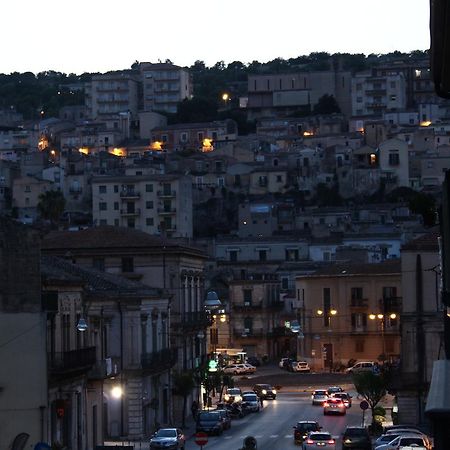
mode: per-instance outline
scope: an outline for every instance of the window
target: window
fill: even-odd
[[[219,177],[221,178],[217,178],[217,183],[218,187],[224,187],[225,185],[225,181],[223,177]]]
[[[393,95],[390,96],[390,100],[392,101],[396,101],[397,100],[397,96],[393,94]]]
[[[283,182],[283,178],[282,175],[277,175],[276,178],[276,182],[281,183]]]
[[[352,287],[351,290],[351,306],[362,306],[363,294],[363,288],[361,287]]]
[[[119,210],[119,202],[114,202],[114,210]]]
[[[396,88],[396,82],[395,81],[391,81],[390,83],[390,87],[394,89]]]
[[[259,257],[259,261],[267,261],[267,251],[265,250],[260,250],[258,251]]]
[[[107,224],[107,220],[105,219],[100,219],[99,224],[102,226],[106,226]]]
[[[146,225],[149,226],[153,226],[154,224],[154,218],[146,218]]]
[[[122,257],[121,262],[121,266],[122,272],[127,273],[135,272],[134,271],[134,261],[132,257]]]
[[[244,304],[246,304],[250,305],[252,302],[252,290],[250,289],[243,289],[243,296]]]
[[[183,132],[185,133],[181,133],[180,136],[180,142],[184,143],[187,142],[187,133]]]
[[[99,210],[102,211],[106,211],[107,209],[107,203],[105,202],[100,202],[99,205]]]
[[[25,188],[25,192],[31,192],[31,187],[28,185],[26,185]]]
[[[366,330],[367,326],[367,315],[364,313],[352,313],[351,316],[351,322],[352,330],[355,331],[362,331]]]
[[[259,176],[259,186],[263,187],[267,186],[267,176]]]
[[[165,134],[164,133],[161,137],[161,141],[164,143],[166,143],[168,140],[168,136]]]
[[[98,269],[96,270],[104,271],[105,269],[105,262],[104,258],[93,258],[93,268]]]
[[[114,185],[114,193],[118,193],[119,191],[119,186],[118,185]]]
[[[281,280],[281,289],[286,290],[290,289],[289,288],[289,278],[285,277],[282,277]]]
[[[238,252],[235,250],[229,252],[229,260],[234,262],[238,260]]]
[[[154,202],[152,201],[146,201],[146,209],[153,209],[154,205]]]
[[[153,192],[153,184],[146,184],[146,192]]]
[[[297,249],[286,249],[285,252],[285,257],[286,261],[298,261],[299,259],[299,250]]]
[[[100,194],[104,194],[107,192],[107,188],[106,185],[100,185],[99,188],[99,192]]]
[[[253,330],[253,320],[251,317],[248,317],[244,318],[244,333],[247,334],[252,334]]]
[[[329,327],[330,325],[330,317],[329,313],[331,308],[331,292],[330,288],[323,288],[323,317],[324,323],[323,321],[324,326]]]
[[[356,102],[358,103],[362,103],[363,100],[362,97],[357,97]]]
[[[218,135],[216,131],[213,131],[212,134],[212,140],[215,141],[217,140],[217,137]]]
[[[397,152],[393,152],[389,153],[389,165],[394,166],[400,165],[399,164],[400,162],[399,157],[399,153]]]
[[[114,226],[119,226],[119,219],[114,219]]]
[[[203,142],[204,137],[204,133],[203,132],[199,132],[197,133],[198,139],[199,142]]]
[[[127,227],[130,228],[135,228],[135,220],[131,218],[129,218],[127,222]]]

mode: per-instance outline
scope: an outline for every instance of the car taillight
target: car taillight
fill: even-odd
[[[329,406],[327,402],[324,402],[323,406],[326,407],[328,407]]]
[[[311,439],[307,439],[306,442],[308,444],[314,444],[314,441]]]
[[[333,439],[330,440],[329,439],[327,443],[330,444],[334,444],[335,442],[335,440]]]

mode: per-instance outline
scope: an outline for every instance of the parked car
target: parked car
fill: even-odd
[[[226,374],[232,374],[236,375],[241,374],[245,374],[247,369],[246,368],[244,364],[231,364],[224,367],[223,372]]]
[[[154,434],[150,440],[150,450],[159,449],[178,450],[178,449],[185,450],[185,437],[181,429],[174,428],[161,428]]]
[[[259,397],[264,399],[268,399],[270,398],[275,400],[276,398],[277,392],[271,385],[267,384],[257,384],[253,386],[253,390],[258,396]]]
[[[312,405],[323,405],[324,402],[328,399],[328,395],[326,390],[319,390],[321,389],[313,391],[311,398],[312,400]]]
[[[243,409],[247,412],[259,412],[260,410],[260,401],[257,395],[253,392],[251,393],[247,393],[242,395],[242,405]]]
[[[218,412],[221,418],[223,425],[223,429],[225,430],[230,429],[231,425],[231,417],[229,411],[226,409],[217,409]]]
[[[243,364],[246,370],[245,374],[252,374],[256,372],[256,367],[248,363],[245,363]]]
[[[257,357],[251,356],[247,358],[247,363],[248,363],[256,367],[259,367],[261,364],[261,362]]]
[[[223,421],[221,415],[217,409],[213,411],[201,411],[197,417],[196,428],[196,432],[204,432],[210,434],[214,434],[219,435],[223,433],[224,428]]]
[[[389,443],[380,445],[374,448],[377,450],[399,450],[405,447],[410,447],[417,448],[417,450],[423,448],[427,450],[432,450],[430,444],[426,436],[422,436],[418,434],[403,434],[398,436]]]
[[[372,450],[371,438],[368,431],[365,427],[355,427],[351,426],[346,428],[342,437],[342,450],[351,449]]]
[[[281,358],[280,362],[279,363],[279,367],[283,369],[287,369],[289,366],[292,360],[291,358]]]
[[[309,432],[316,431],[320,431],[321,427],[319,426],[318,422],[314,421],[299,421],[294,428],[294,444],[302,444],[306,438]]]
[[[387,431],[385,435],[390,436],[388,435],[403,436],[417,436],[423,438],[426,444],[426,448],[428,449],[432,449],[433,448],[433,444],[431,439],[424,433],[418,429],[414,427],[408,427],[406,428],[398,428]]]
[[[318,431],[320,432],[310,432],[306,438],[303,443],[303,450],[312,450],[323,449],[323,450],[327,449],[336,450],[336,444],[333,438],[330,433],[326,432]]]
[[[345,392],[337,392],[332,394],[331,393],[332,398],[339,398],[343,401],[345,406],[349,409],[352,405],[352,396],[349,394]]]
[[[338,414],[345,415],[346,413],[346,409],[347,409],[342,399],[338,398],[335,398],[331,397],[323,403],[323,413],[324,415],[333,414]]]
[[[294,372],[302,372],[309,373],[311,370],[309,364],[305,361],[292,361],[291,363],[290,370],[292,370]]]
[[[373,362],[358,362],[353,366],[349,368],[346,369],[346,373],[351,373],[349,374],[364,372],[368,371],[372,371],[373,372],[375,367],[375,363]]]
[[[227,388],[224,398],[225,402],[230,403],[238,403],[242,401],[242,392],[240,388]]]

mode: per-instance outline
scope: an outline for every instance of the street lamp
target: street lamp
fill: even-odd
[[[387,317],[388,317],[393,320],[397,318],[397,315],[394,313],[386,314],[380,314],[382,313],[376,314],[373,313],[369,314],[369,319],[372,320],[376,320],[376,319],[380,320],[380,324],[382,341],[382,357],[383,363],[386,359],[385,330],[385,321]]]
[[[332,333],[331,324],[331,319],[332,317],[337,315],[338,311],[333,308],[331,308],[325,311],[320,309],[316,311],[318,316],[322,318],[322,316],[327,318],[327,321],[325,325],[328,326],[329,338],[328,348],[326,351],[330,374],[332,372],[333,364],[333,348],[331,338],[331,331]]]

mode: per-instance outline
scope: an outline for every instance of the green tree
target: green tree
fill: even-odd
[[[314,114],[325,114],[340,113],[341,111],[339,106],[334,96],[332,95],[325,94],[319,98],[317,104],[314,106],[313,111]]]
[[[383,372],[376,374],[371,371],[369,372],[362,372],[353,374],[353,381],[356,390],[368,403],[372,413],[372,428],[376,427],[377,423],[375,420],[375,409],[382,398],[386,395],[388,386],[389,377],[387,372]]]
[[[195,382],[193,374],[191,371],[186,371],[188,372],[175,373],[173,378],[174,392],[175,394],[180,396],[183,398],[182,417],[182,426],[184,429],[185,425],[186,415],[187,399],[193,391],[195,387]]]
[[[39,195],[39,201],[37,207],[40,215],[42,219],[48,220],[54,225],[58,223],[61,216],[64,211],[66,202],[64,196],[61,191],[57,190],[49,190]]]

